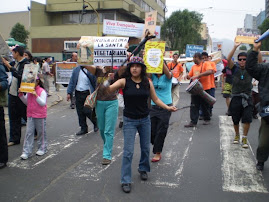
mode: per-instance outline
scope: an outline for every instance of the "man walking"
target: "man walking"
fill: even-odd
[[[193,65],[188,75],[187,74],[187,79],[191,79],[193,81],[197,79],[199,79],[199,80],[202,85],[204,90],[208,93],[212,87],[210,80],[210,75],[214,73],[214,71],[212,67],[209,63],[203,62],[202,56],[201,53],[195,53],[193,57],[193,62],[194,60],[195,65]],[[206,125],[210,124],[210,111],[209,113],[210,108],[209,104],[199,95],[191,95],[191,101],[190,114],[191,122],[188,124],[184,126],[187,127],[195,127],[197,124],[199,116],[199,111],[200,107],[201,107],[204,118],[204,123],[202,124]]]
[[[71,58],[69,60],[68,58],[66,62],[77,62],[78,56],[77,58],[77,53],[76,52],[72,52]],[[70,108],[73,109],[75,109],[75,99],[74,92],[73,92],[70,94],[71,98],[70,97],[71,101]]]
[[[23,57],[24,52],[24,48],[20,46],[16,46],[12,51],[13,58],[15,59],[15,64],[13,68],[7,61],[4,61],[5,66],[9,69],[10,73],[11,71],[13,76],[11,84],[9,88],[8,101],[9,99],[8,106],[9,113],[10,131],[10,137],[9,141],[8,146],[11,146],[16,144],[20,144],[21,134],[21,118],[27,119],[26,116],[26,105],[22,102],[18,96],[18,90],[20,86],[23,72],[24,68],[24,65],[29,63],[28,60]]]
[[[247,72],[257,80],[260,81],[258,85],[260,98],[261,98],[260,103],[261,113],[260,111],[261,119],[261,123],[259,131],[259,139],[258,137],[259,142],[256,155],[257,161],[258,161],[256,166],[257,170],[263,170],[264,168],[264,162],[267,161],[269,154],[269,79],[268,81],[269,75],[269,63],[263,64],[258,64],[258,58],[260,59],[259,62],[261,61],[261,55],[259,54],[260,49],[261,45],[261,42],[257,43],[255,43],[254,46],[253,51],[251,51],[247,59],[246,64],[246,68]]]
[[[44,82],[44,87],[46,91],[48,96],[50,96],[49,91],[49,86],[50,88],[49,81],[49,76],[53,76],[54,75],[50,73],[50,69],[49,64],[51,60],[49,56],[48,58],[46,58],[45,57],[44,62],[42,66],[42,71]]]
[[[75,135],[83,135],[87,133],[88,133],[88,128],[86,120],[86,116],[90,119],[94,126],[94,132],[98,132],[97,122],[96,118],[92,116],[92,110],[83,106],[86,98],[89,94],[95,90],[96,84],[96,78],[89,71],[82,69],[84,68],[79,66],[74,69],[73,70],[72,75],[69,82],[67,92],[67,100],[68,102],[71,98],[71,94],[75,91],[75,98],[76,108],[79,120],[79,124],[81,128],[81,130]]]
[[[233,49],[229,54],[227,59],[229,68],[232,70],[233,78],[232,94],[232,98],[230,103],[229,110],[231,113],[234,126],[235,133],[234,144],[239,144],[240,141],[239,126],[240,119],[243,123],[243,127],[242,148],[248,148],[247,137],[248,132],[250,127],[250,123],[252,122],[252,108],[253,106],[251,97],[252,81],[252,77],[248,73],[245,68],[246,61],[247,57],[247,53],[243,52],[239,53],[238,58],[238,65],[233,63],[232,58],[238,46],[242,43],[235,43]]]
[[[6,90],[8,87],[8,83],[7,79],[8,77],[6,73],[5,69],[1,61],[0,65],[0,169],[4,168],[5,167],[8,160],[8,150],[6,132],[5,125],[4,112],[4,108],[2,107],[6,106],[7,102]]]

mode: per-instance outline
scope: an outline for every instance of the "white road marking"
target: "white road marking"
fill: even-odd
[[[77,143],[82,137],[82,136],[79,137],[74,134],[64,134],[60,136],[60,140],[52,140],[54,141],[48,143],[48,153],[41,157],[38,157],[34,155],[28,159],[26,160],[21,160],[20,157],[19,157],[12,161],[8,163],[10,167],[14,167],[24,169],[32,169],[47,161],[47,160],[52,158],[60,153],[64,150],[72,146],[72,145]],[[90,131],[89,133],[93,132],[94,131]],[[42,160],[39,159],[42,158]],[[34,154],[34,150],[33,153]]]
[[[180,187],[180,179],[182,176],[183,171],[185,162],[188,157],[190,147],[192,143],[194,132],[196,128],[192,129],[182,129],[178,131],[178,136],[176,139],[172,136],[171,131],[176,132],[173,129],[169,131],[166,138],[165,145],[170,145],[164,147],[163,156],[165,157],[160,162],[152,164],[152,173],[157,173],[157,175],[151,176],[151,181],[143,182],[144,183],[152,185],[157,187],[176,188]],[[184,146],[184,150],[182,151],[178,149],[181,144],[179,143],[185,140]],[[163,169],[169,170],[169,172],[163,172]],[[176,123],[174,127],[179,127]],[[169,179],[170,181],[166,180]],[[170,138],[171,135],[171,140]]]
[[[120,131],[114,136],[116,137],[117,136],[118,137],[117,141],[114,141],[113,151],[112,155],[112,159],[110,164],[105,166],[101,164],[103,150],[101,149],[95,149],[94,153],[86,160],[83,162],[72,171],[72,173],[71,177],[82,178],[87,180],[98,181],[102,178],[101,177],[102,173],[115,163],[122,155],[123,151],[123,140],[122,131]],[[93,163],[96,162],[98,163]]]
[[[237,192],[241,193],[252,192],[268,193],[268,191],[264,184],[264,180],[261,172],[257,171],[255,165],[255,161],[251,147],[250,143],[249,145],[250,149],[246,149],[242,148],[240,144],[233,144],[234,132],[233,125],[231,117],[225,116],[219,116],[220,136],[220,148],[222,159],[222,164],[223,186],[222,184],[223,191]]]

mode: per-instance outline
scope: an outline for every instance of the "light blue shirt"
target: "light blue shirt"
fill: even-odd
[[[89,79],[86,75],[82,70],[80,70],[77,83],[76,88],[77,91],[83,91],[90,90],[92,93],[93,88],[92,87]]]
[[[164,74],[158,78],[155,74],[152,74],[152,80],[156,93],[157,96],[163,103],[168,104],[172,104],[172,96],[171,92],[172,84],[172,76],[171,79],[168,79],[165,74]],[[156,105],[152,100],[151,103],[152,105]]]

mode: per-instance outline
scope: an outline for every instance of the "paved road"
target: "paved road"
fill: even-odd
[[[249,133],[249,141],[252,149],[244,149],[237,145],[231,144],[234,135],[230,117],[224,115],[226,110],[224,100],[217,89],[217,101],[215,105],[211,125],[203,126],[200,122],[196,129],[186,129],[182,126],[189,121],[189,108],[181,110],[172,115],[168,135],[165,143],[162,160],[158,163],[151,163],[151,171],[147,182],[141,182],[137,170],[140,155],[139,148],[139,138],[137,137],[135,147],[135,153],[133,161],[133,179],[132,192],[128,194],[122,193],[120,185],[120,172],[123,143],[122,131],[117,127],[114,142],[112,163],[107,166],[102,166],[102,142],[99,133],[93,133],[93,126],[89,123],[90,131],[87,135],[78,137],[74,134],[79,130],[76,111],[69,108],[69,104],[65,100],[48,109],[47,128],[49,143],[49,152],[43,157],[34,156],[25,162],[19,159],[22,149],[22,145],[13,146],[9,148],[9,162],[8,167],[0,171],[0,201],[114,201],[264,201],[268,201],[269,195],[269,166],[268,162],[263,173],[255,170],[255,154],[257,146],[257,133],[260,121],[254,120]],[[190,105],[190,96],[184,92],[185,84],[181,88],[181,94],[180,107]],[[65,98],[65,87],[58,94]]]

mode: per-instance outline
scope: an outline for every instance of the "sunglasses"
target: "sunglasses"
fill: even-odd
[[[243,59],[241,58],[237,60],[240,61],[246,61],[246,59],[244,57]]]

